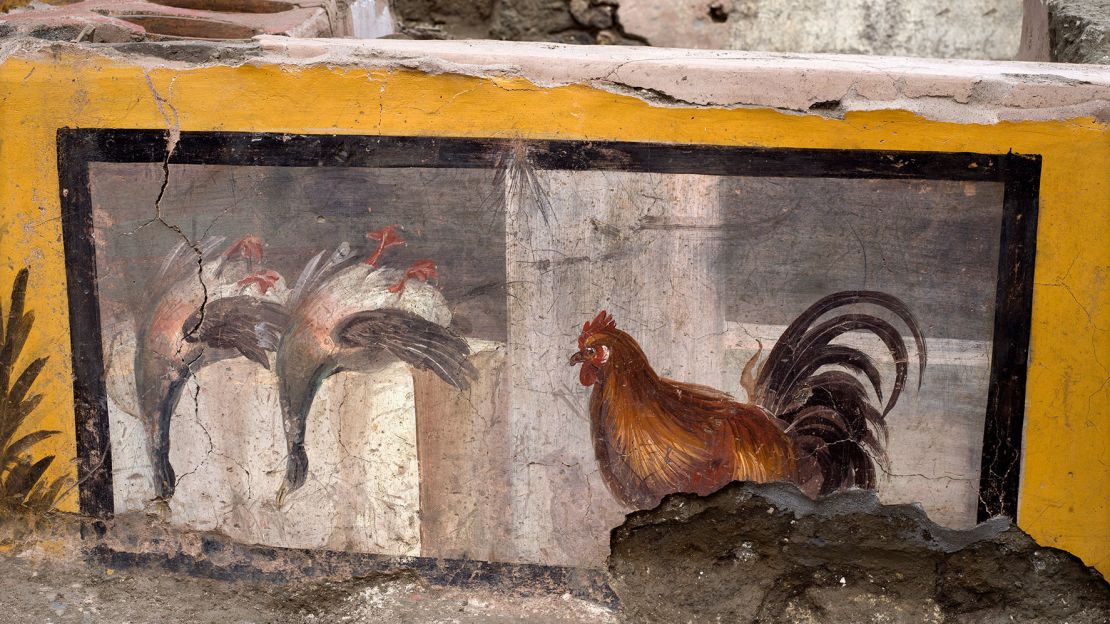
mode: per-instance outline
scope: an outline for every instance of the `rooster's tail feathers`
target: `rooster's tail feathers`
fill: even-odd
[[[842,314],[817,324],[820,317],[837,308],[857,304],[875,305],[888,311],[905,323],[916,344],[920,375],[926,366],[926,347],[918,323],[904,303],[893,296],[873,291],[846,291],[827,296],[810,307],[788,327],[769,354],[755,381],[754,399],[786,424],[786,432],[795,440],[799,456],[800,479],[804,482],[819,478],[821,494],[843,487],[873,488],[875,484],[875,462],[886,464],[884,446],[886,435],[885,416],[895,406],[908,376],[908,351],[902,336],[893,325],[879,317],[867,314]],[[857,348],[831,344],[832,340],[850,331],[863,331],[879,337],[894,360],[895,379],[885,404],[881,377],[873,359]],[[869,383],[880,404],[872,404],[868,391],[858,378],[842,370],[822,370],[826,366],[838,367],[862,375]]]

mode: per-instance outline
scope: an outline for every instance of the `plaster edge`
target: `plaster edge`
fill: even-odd
[[[1035,121],[1089,117],[1110,123],[1110,67],[989,61],[962,61],[823,54],[798,54],[482,41],[306,40],[261,36],[257,38],[266,57],[277,55],[274,61],[297,66],[367,64],[380,67],[475,76],[522,78],[542,88],[583,84],[662,107],[768,108],[790,113],[839,118],[853,111],[905,110],[936,121],[989,124],[1004,121]]]
[[[306,39],[261,35],[244,44],[158,43],[120,45],[63,43],[19,37],[0,39],[0,64],[10,57],[39,58],[64,50],[138,65],[143,68],[195,69],[211,66],[278,65],[297,69],[318,66],[417,71],[433,74],[453,74],[484,78],[521,78],[541,88],[583,85],[641,100],[656,107],[697,108],[760,108],[839,119],[852,111],[903,110],[933,121],[973,124],[1087,118],[1110,124],[1110,66],[1020,62],[928,59],[828,54],[798,54],[488,41],[441,41]]]

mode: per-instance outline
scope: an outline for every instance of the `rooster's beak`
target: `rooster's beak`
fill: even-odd
[[[568,364],[572,366],[585,362],[585,356],[580,352],[575,352],[570,358]]]

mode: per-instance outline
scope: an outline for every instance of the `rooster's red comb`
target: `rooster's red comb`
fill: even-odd
[[[582,331],[578,339],[578,344],[580,349],[584,347],[587,339],[594,334],[604,331],[617,328],[614,318],[606,311],[602,309],[594,319],[583,324]]]

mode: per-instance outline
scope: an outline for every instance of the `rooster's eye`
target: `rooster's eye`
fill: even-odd
[[[587,355],[593,357],[591,356],[595,355],[596,351],[593,347],[589,347],[585,350]]]

